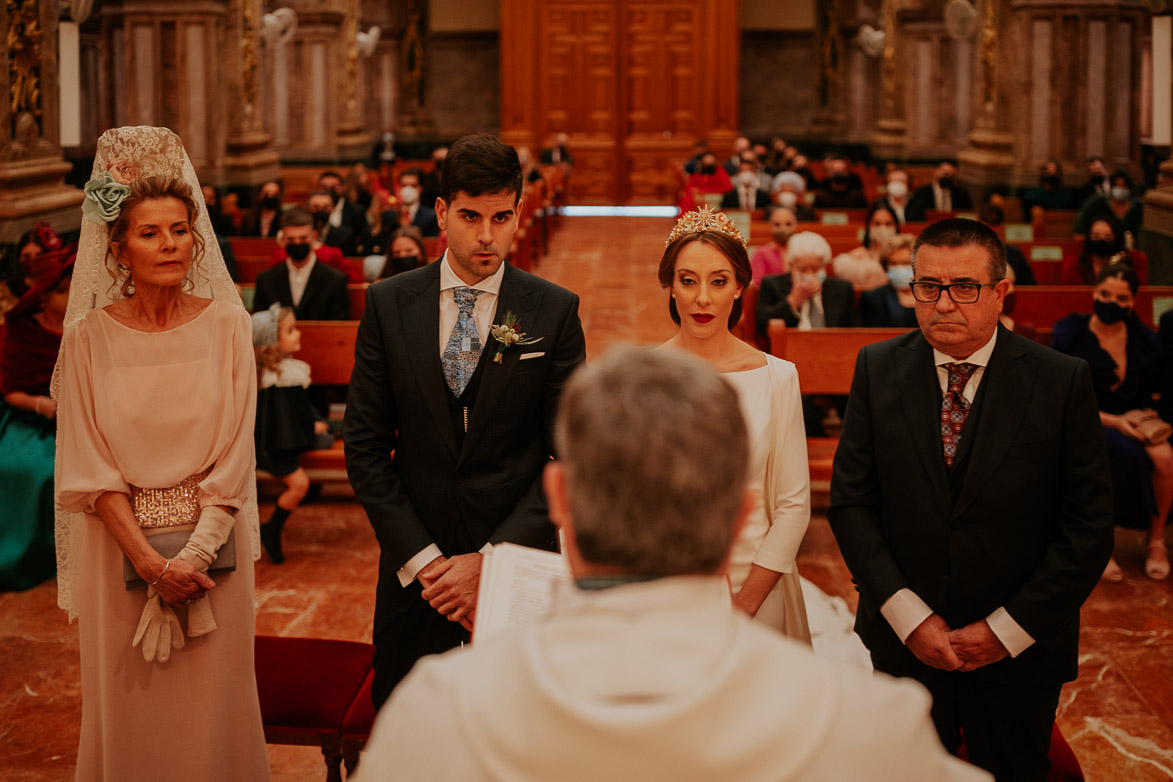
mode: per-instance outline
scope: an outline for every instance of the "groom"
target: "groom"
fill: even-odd
[[[453,144],[443,165],[441,197],[436,200],[437,220],[448,237],[448,250],[438,262],[370,286],[358,333],[346,414],[344,439],[349,479],[372,524],[381,549],[373,636],[376,648],[373,699],[377,709],[421,656],[442,652],[468,640],[475,612],[482,553],[502,541],[551,550],[557,545],[541,485],[542,472],[552,455],[552,427],[561,388],[586,354],[576,295],[503,262],[518,227],[522,174],[516,151],[490,135],[471,135]],[[521,342],[508,345],[495,337],[493,326],[508,325]]]

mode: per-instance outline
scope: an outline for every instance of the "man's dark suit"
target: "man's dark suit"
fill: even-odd
[[[729,209],[738,210],[742,209],[741,202],[741,188],[735,185],[734,189],[726,193],[723,197],[721,204],[721,209]],[[768,191],[759,188],[755,190],[755,202],[751,209],[765,209],[771,205],[770,199]]]
[[[915,203],[921,212],[937,210],[934,187],[930,183],[916,189],[910,199],[910,204]],[[954,186],[950,189],[952,211],[971,209],[973,205],[969,192],[964,187]]]
[[[800,317],[787,300],[793,285],[791,273],[764,276],[760,284],[759,296],[755,311],[756,332],[764,339],[768,339],[768,324],[771,319],[783,319],[788,328],[797,328]],[[826,327],[854,327],[859,325],[853,286],[848,281],[828,276],[823,282],[821,294]]]
[[[283,263],[268,268],[257,275],[253,311],[261,312],[275,302],[294,309],[295,317],[299,320],[346,320],[350,318],[348,288],[348,280],[346,274],[321,262],[315,262],[299,304],[294,308],[287,264]]]
[[[359,327],[345,421],[346,459],[349,479],[372,524],[381,548],[373,638],[376,645],[374,700],[378,707],[421,655],[446,651],[469,637],[460,625],[449,621],[421,599],[419,581],[402,588],[397,573],[406,562],[434,542],[446,556],[477,552],[487,543],[509,542],[553,551],[556,531],[548,519],[540,477],[553,452],[552,429],[561,388],[586,355],[576,294],[506,264],[494,320],[500,324],[507,312],[514,312],[525,335],[542,341],[505,350],[500,364],[492,361],[498,343],[489,337],[470,386],[477,386],[466,433],[452,416],[452,397],[442,373],[439,333],[440,262],[375,283],[368,289],[365,313]],[[542,354],[522,361],[523,354]]]
[[[1017,336],[999,326],[996,344],[977,391],[952,469],[944,465],[940,427],[941,393],[931,347],[919,331],[861,349],[834,464],[828,518],[860,595],[855,627],[881,672],[917,678],[934,693],[934,719],[948,749],[956,749],[956,714],[944,714],[947,692],[971,693],[984,730],[1012,730],[1033,710],[1048,738],[1061,683],[1076,678],[1080,606],[1096,584],[1112,550],[1112,498],[1105,442],[1087,364]],[[897,636],[879,608],[900,589],[908,587],[954,630],[984,619],[1000,606],[1036,641],[1020,654],[967,673],[939,671],[920,662]],[[987,743],[1003,741],[1003,734],[982,737]],[[1011,693],[1001,702],[988,693]]]
[[[440,231],[435,210],[431,207],[423,204],[420,204],[410,224],[420,229],[421,233],[426,237],[434,237],[439,236]]]

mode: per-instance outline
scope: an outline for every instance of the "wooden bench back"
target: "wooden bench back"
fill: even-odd
[[[311,365],[311,376],[313,385],[348,385],[352,374],[358,321],[302,321],[297,324],[301,334],[301,350],[295,357]]]
[[[771,354],[794,363],[798,371],[801,391],[805,394],[847,394],[850,390],[857,354],[862,347],[907,333],[909,329],[853,328],[834,328],[805,331],[787,328],[783,320],[771,320],[769,327]]]
[[[1051,328],[1058,321],[1074,312],[1092,313],[1094,288],[1090,286],[1040,286],[1017,287],[1017,304],[1012,316],[1016,321],[1033,324],[1037,327]],[[1135,311],[1142,321],[1151,328],[1155,328],[1160,316],[1173,302],[1173,287],[1150,286],[1139,289],[1134,306]]]

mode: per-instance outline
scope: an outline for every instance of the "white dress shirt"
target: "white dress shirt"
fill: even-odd
[[[500,288],[504,273],[504,262],[495,274],[470,287],[453,270],[447,250],[440,262],[439,332],[438,350],[442,356],[459,315],[459,308],[454,299],[453,289],[459,287],[469,287],[483,292],[476,298],[473,316],[482,346],[487,343],[491,326],[495,317]],[[411,558],[397,573],[402,586],[406,586],[416,579],[419,572],[432,561],[443,554],[437,545],[431,544]],[[480,551],[490,551],[492,546],[487,543]]]
[[[881,612],[892,627],[902,642],[926,619],[934,613],[912,589],[904,588],[899,590],[881,606]],[[942,394],[948,391],[948,372],[943,365],[949,363],[971,363],[978,367],[970,377],[962,393],[966,400],[972,404],[995,345],[997,334],[996,329],[994,334],[984,346],[967,358],[958,360],[934,349],[934,359]],[[1034,639],[1017,623],[1003,607],[999,607],[986,618],[991,630],[1007,650],[1011,657],[1016,657],[1034,643]]]
[[[298,307],[303,296],[310,275],[316,263],[316,254],[311,250],[306,262],[299,269],[290,259],[285,260],[288,273],[293,307]]]
[[[939,211],[952,211],[951,190],[942,188],[935,180],[932,185],[936,207]]]

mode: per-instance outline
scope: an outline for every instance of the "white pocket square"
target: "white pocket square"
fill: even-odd
[[[526,353],[519,356],[519,361],[523,361],[529,359],[538,358],[544,356],[546,352],[533,352],[531,353]]]

